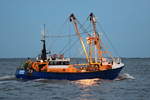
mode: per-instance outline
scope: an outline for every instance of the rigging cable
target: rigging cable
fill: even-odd
[[[77,19],[77,22],[80,26],[79,30],[80,29],[82,28],[84,31],[84,33],[80,33],[81,35],[84,34],[89,35],[87,36],[91,35],[87,33],[89,32],[84,28],[82,24],[80,24],[80,23]],[[59,36],[61,35],[57,36],[54,37],[69,37],[70,38],[72,36],[76,36],[76,34],[72,34],[71,36],[70,34],[68,35]],[[64,50],[66,51],[64,52],[68,51],[68,49],[66,50],[65,49],[66,47],[65,45],[64,47],[60,52],[64,51]],[[74,47],[72,45],[74,44],[74,43],[71,45],[69,49],[72,47]],[[76,41],[77,41],[76,39],[75,43]],[[85,20],[85,22],[86,22],[86,21]],[[84,22],[84,24],[85,24],[85,23]],[[69,43],[70,43],[70,42],[69,41]],[[68,44],[67,43],[67,45],[68,45]]]
[[[62,30],[64,25],[68,22],[68,18],[65,19],[65,20],[58,30]],[[56,44],[56,42],[50,42],[49,46],[51,50],[53,50],[51,49],[55,46],[53,45]],[[47,35],[46,38],[49,38],[53,35]],[[51,38],[53,39],[54,37]],[[52,41],[53,41],[53,40],[52,40]]]
[[[67,45],[65,46],[64,47],[59,53],[61,54],[63,51],[63,54],[68,51],[68,50],[74,46],[76,46],[74,45],[78,42],[75,42],[79,39],[76,40],[67,48],[66,49]]]
[[[117,55],[119,56],[117,57],[120,57],[118,51],[117,50],[113,45],[111,41],[104,30],[102,26],[99,22],[98,23],[97,21],[98,25],[102,31],[103,34],[104,32],[104,35],[110,44],[112,48],[116,54]]]

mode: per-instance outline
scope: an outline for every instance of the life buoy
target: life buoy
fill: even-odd
[[[39,71],[39,69],[37,65],[37,63],[33,63],[32,66],[33,69],[37,71]]]

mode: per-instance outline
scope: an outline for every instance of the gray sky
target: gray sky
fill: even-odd
[[[150,0],[0,0],[0,58],[15,57],[33,57],[37,56],[40,51],[40,32],[42,23],[46,25],[48,32],[57,32],[58,27],[59,27],[63,24],[65,20],[71,13],[75,13],[75,14],[82,23],[91,11],[95,14],[100,21],[106,33],[109,37],[117,50],[122,57],[150,57],[150,10]],[[60,44],[58,48],[62,48]],[[57,47],[56,50],[57,52]]]

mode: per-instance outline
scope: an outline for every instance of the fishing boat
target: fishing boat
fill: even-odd
[[[47,56],[46,46],[45,39],[45,34],[43,34],[43,37],[41,41],[43,45],[41,52],[41,55],[35,60],[28,59],[25,63],[22,64],[22,66],[18,67],[16,71],[16,78],[21,79],[49,79],[68,80],[73,80],[90,79],[97,78],[111,80],[115,79],[117,77],[124,66],[124,64],[122,63],[120,58],[106,57],[104,57],[104,54],[106,54],[109,52],[101,50],[103,49],[102,44],[101,37],[99,34],[96,29],[96,19],[94,14],[92,12],[89,16],[89,19],[93,30],[91,35],[88,35],[88,37],[86,37],[86,41],[89,47],[89,51],[85,46],[85,44],[79,31],[77,22],[77,18],[72,13],[69,17],[71,23],[72,23],[75,30],[76,35],[79,39],[86,58],[86,63],[72,64],[70,62],[70,58],[65,58],[64,55],[58,54]],[[94,51],[93,49],[94,47]],[[93,57],[94,55],[94,59]]]

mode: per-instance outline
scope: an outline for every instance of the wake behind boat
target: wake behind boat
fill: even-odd
[[[65,58],[64,55],[60,54],[56,54],[48,56],[46,51],[45,34],[45,30],[43,34],[43,39],[40,41],[44,44],[43,45],[42,51],[40,57],[37,58],[36,61],[30,60],[28,60],[21,66],[16,70],[16,77],[20,79],[41,79],[39,78],[46,79],[58,79],[63,80],[63,79],[67,80],[71,80],[90,79],[96,78],[112,80],[116,78],[119,74],[121,70],[124,66],[124,64],[122,63],[120,58],[115,58],[111,57],[107,58],[103,56],[109,52],[107,51],[103,51],[102,48],[103,48],[101,38],[96,29],[96,19],[93,13],[92,12],[89,16],[90,21],[93,27],[93,33],[88,35],[88,37],[86,38],[88,46],[89,46],[89,51],[85,46],[85,44],[82,37],[81,38],[81,34],[79,31],[78,26],[78,22],[74,14],[71,14],[69,18],[70,18],[70,20],[73,24],[76,34],[77,35],[79,39],[86,58],[87,63],[73,64],[70,63],[70,58]]]

